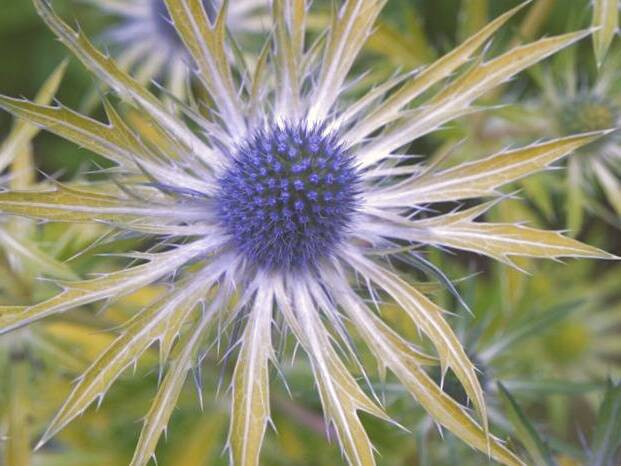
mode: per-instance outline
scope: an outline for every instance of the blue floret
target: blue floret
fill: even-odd
[[[326,134],[325,126],[302,123],[286,123],[271,129],[258,131],[241,145],[231,166],[219,180],[219,190],[216,200],[218,218],[237,246],[250,262],[261,268],[290,270],[314,267],[319,260],[334,253],[347,231],[356,208],[360,179],[349,152],[342,147],[336,134]]]

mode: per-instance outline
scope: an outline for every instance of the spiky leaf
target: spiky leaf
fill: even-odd
[[[391,296],[409,316],[417,327],[431,339],[438,353],[444,371],[450,367],[460,381],[469,397],[473,400],[474,405],[481,418],[487,436],[488,431],[487,416],[487,411],[483,395],[483,391],[475,371],[475,367],[466,354],[462,345],[450,326],[444,318],[442,309],[394,273],[373,263],[359,255],[351,254],[347,257],[353,267],[366,277],[377,284]]]
[[[427,67],[404,84],[401,88],[375,109],[362,117],[361,121],[344,138],[352,143],[357,143],[375,130],[399,117],[401,109],[433,86],[449,76],[457,69],[470,60],[473,54],[505,23],[529,2],[525,2],[518,6],[508,11],[492,21],[457,47]]]
[[[259,464],[260,453],[270,413],[268,360],[273,358],[271,339],[272,305],[272,295],[264,290],[260,290],[256,296],[253,310],[249,316],[244,333],[241,339],[241,347],[234,372],[232,386],[232,404],[230,429],[228,439],[232,464],[243,466],[255,466]]]
[[[549,258],[572,257],[587,257],[605,259],[614,259],[613,255],[565,236],[558,232],[538,229],[516,224],[474,222],[475,218],[481,215],[490,207],[485,204],[459,212],[413,222],[412,239],[416,238],[431,244],[442,245],[458,249],[471,251],[489,256],[508,264],[515,265],[509,257],[519,256]]]
[[[331,282],[336,285],[337,294],[340,298],[343,306],[363,338],[367,343],[381,365],[390,368],[416,400],[423,406],[436,422],[449,429],[463,440],[487,455],[488,451],[495,460],[507,465],[522,465],[521,460],[511,452],[497,439],[489,435],[467,414],[466,410],[445,393],[426,373],[420,366],[404,349],[403,340],[395,337],[394,333],[364,305],[362,301],[345,286],[338,286],[340,280],[337,278]]]
[[[588,35],[591,31],[580,31],[542,39],[516,48],[496,58],[476,65],[472,69],[455,80],[429,102],[403,117],[401,121],[374,142],[365,146],[358,155],[363,166],[369,166],[385,158],[393,151],[407,143],[436,129],[445,123],[477,109],[471,107],[472,102],[496,86],[505,82],[514,75]]]
[[[307,289],[300,287],[294,292],[294,302],[290,304],[281,287],[276,289],[276,295],[279,306],[285,316],[288,324],[299,340],[309,357],[320,395],[325,416],[334,425],[340,445],[347,460],[353,466],[375,466],[372,445],[357,413],[360,409],[388,421],[388,416],[363,392],[334,350],[327,331],[318,317],[317,310]],[[291,304],[295,305],[296,313]]]
[[[105,299],[120,296],[147,285],[175,271],[185,263],[206,250],[207,243],[203,240],[162,253],[150,255],[147,263],[120,271],[107,274],[94,279],[66,284],[63,292],[41,303],[26,307],[18,306],[8,306],[0,307],[0,335],[51,315],[63,312],[74,307]]]
[[[601,66],[607,53],[609,47],[614,37],[618,30],[619,4],[618,0],[593,0],[593,15],[592,24],[594,28],[598,28],[593,32],[593,44],[598,67]]]
[[[39,444],[45,443],[65,426],[81,413],[97,398],[101,400],[109,388],[128,366],[136,362],[147,349],[166,332],[169,320],[175,315],[183,312],[187,309],[192,310],[198,301],[204,294],[204,283],[202,279],[195,281],[184,287],[142,312],[138,317],[134,318],[132,322],[80,377],[76,385],[58,413],[48,427]]]
[[[11,132],[6,138],[0,146],[0,174],[10,164],[12,160],[25,144],[32,140],[39,131],[38,127],[22,121],[16,123]],[[35,102],[41,105],[45,105],[52,101],[59,87],[65,72],[68,61],[65,60],[56,68],[41,88],[35,98]]]
[[[504,400],[507,414],[519,438],[526,448],[535,464],[550,466],[556,466],[549,448],[529,420],[527,415],[523,412],[519,405],[508,390],[504,386],[500,381],[497,385],[501,396]]]
[[[383,189],[368,195],[369,202],[378,207],[407,206],[429,202],[440,202],[497,195],[497,188],[541,170],[575,150],[606,134],[606,131],[571,136],[510,151],[504,151],[481,160],[465,163],[439,172],[430,170],[418,176],[414,176],[394,186]]]

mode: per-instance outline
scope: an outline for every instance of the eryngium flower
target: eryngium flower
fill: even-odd
[[[355,465],[375,464],[373,448],[358,415],[359,410],[389,420],[376,397],[360,387],[341,354],[342,350],[357,371],[361,369],[349,332],[363,341],[378,360],[382,375],[388,368],[439,424],[503,464],[523,464],[489,433],[485,403],[475,369],[444,316],[445,311],[396,273],[388,262],[397,258],[441,274],[416,251],[423,246],[444,247],[477,252],[511,264],[511,256],[559,257],[564,256],[612,257],[606,253],[555,233],[520,225],[476,222],[496,201],[435,215],[429,204],[497,196],[499,186],[540,170],[602,133],[581,134],[509,151],[447,169],[410,162],[401,148],[452,120],[477,110],[471,104],[481,95],[523,69],[589,34],[589,30],[547,38],[516,48],[498,57],[471,62],[471,58],[519,8],[503,14],[435,63],[416,74],[406,74],[381,84],[356,101],[348,100],[346,82],[353,63],[385,2],[381,0],[347,0],[335,12],[331,26],[307,47],[305,28],[307,1],[273,1],[274,29],[252,71],[232,53],[225,33],[226,9],[221,9],[214,24],[200,0],[166,0],[177,33],[194,59],[197,79],[213,103],[208,112],[197,98],[195,107],[182,108],[183,120],[91,44],[83,35],[63,22],[44,0],[34,0],[38,12],[67,47],[127,103],[146,125],[129,126],[109,102],[104,101],[109,120],[106,125],[59,106],[50,107],[5,97],[0,100],[2,107],[100,154],[116,164],[116,182],[86,188],[60,186],[48,192],[8,192],[0,194],[0,210],[53,221],[110,223],[111,228],[138,233],[150,239],[148,251],[131,254],[142,263],[86,281],[65,283],[58,296],[30,307],[0,308],[0,333],[91,302],[115,298],[158,281],[167,280],[171,291],[130,321],[118,338],[82,376],[43,437],[44,443],[106,392],[117,377],[157,340],[165,375],[145,420],[132,464],[145,464],[151,458],[189,372],[201,362],[206,352],[227,335],[235,335],[226,354],[237,354],[231,389],[230,458],[237,465],[256,465],[269,419],[269,363],[278,364],[272,342],[273,330],[280,324],[280,335],[292,332],[310,360],[325,415],[334,428],[346,460]],[[395,301],[438,351],[436,356],[423,353],[386,324],[373,308],[381,301]],[[454,372],[478,414],[479,423],[432,380],[422,367],[437,364]],[[224,332],[228,325],[241,326],[238,331]]]
[[[184,45],[173,25],[164,0],[83,0],[94,4],[103,11],[119,17],[119,24],[111,27],[104,35],[105,42],[115,50],[118,62],[124,69],[131,70],[141,82],[148,83],[153,79],[158,79],[177,97],[184,96],[191,61],[184,49]],[[269,25],[269,17],[266,13],[267,0],[236,0],[229,3],[227,21],[227,26],[234,34],[263,32]],[[222,2],[218,0],[203,0],[202,4],[209,17],[213,21]]]
[[[597,71],[585,72],[573,50],[568,50],[563,57],[559,56],[538,80],[541,86],[543,97],[533,103],[532,110],[542,116],[545,122],[557,135],[562,136],[579,132],[599,130],[607,128],[619,128],[621,124],[621,89],[619,85],[619,66],[621,62],[621,49],[613,45],[606,60]],[[618,225],[621,211],[621,139],[617,131],[581,150],[568,164],[567,177],[568,199],[568,228],[575,234],[579,233],[583,222],[584,208],[588,207]]]

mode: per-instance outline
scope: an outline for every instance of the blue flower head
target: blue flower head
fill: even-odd
[[[255,132],[239,148],[231,166],[219,180],[219,193],[216,197],[218,217],[247,259],[258,266],[273,269],[296,269],[312,267],[318,260],[331,254],[342,240],[355,210],[359,178],[349,153],[339,142],[337,135],[328,133],[324,125],[312,125],[302,123],[287,123]]]

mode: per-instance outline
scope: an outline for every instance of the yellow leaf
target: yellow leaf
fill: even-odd
[[[474,222],[475,218],[481,215],[491,205],[486,204],[463,211],[412,222],[412,240],[419,240],[429,244],[440,245],[471,251],[489,256],[513,266],[510,256],[519,256],[549,258],[572,257],[584,257],[604,259],[615,259],[613,255],[565,236],[558,232],[536,229],[521,225],[502,223],[484,223]]]
[[[528,3],[527,1],[503,14],[488,24],[457,47],[424,69],[413,77],[384,102],[373,111],[363,116],[362,120],[349,132],[345,135],[344,139],[354,144],[360,141],[375,130],[399,117],[401,109],[434,85],[446,78],[462,65],[468,62],[473,54],[509,19]]]
[[[168,112],[160,101],[143,86],[115,63],[114,60],[98,51],[81,32],[76,32],[58,17],[46,0],[33,0],[38,13],[65,46],[70,49],[81,62],[121,96],[137,103],[161,125],[187,146],[198,153],[207,154],[213,152],[180,121],[178,117]]]
[[[475,407],[483,423],[484,430],[487,436],[488,430],[487,411],[483,395],[483,391],[475,372],[475,367],[466,354],[464,348],[448,323],[443,316],[444,311],[438,306],[394,273],[357,254],[348,254],[348,262],[364,276],[375,283],[390,295],[410,317],[415,325],[419,328],[429,337],[440,357],[440,362],[444,370],[450,367],[458,378]]]
[[[368,202],[375,207],[410,206],[432,202],[452,201],[498,194],[496,188],[541,170],[578,148],[583,146],[606,134],[607,131],[571,136],[514,150],[502,152],[480,160],[469,162],[438,172],[430,171],[420,175],[415,175],[398,184],[370,193],[367,197]]]
[[[387,0],[346,0],[338,13],[333,15],[326,46],[321,63],[321,69],[316,88],[311,99],[312,104],[307,117],[309,121],[323,121],[326,115],[341,91],[342,86],[349,71],[360,50],[369,36],[376,19]]]
[[[295,334],[310,359],[313,373],[317,382],[325,417],[334,425],[340,445],[347,460],[353,466],[375,466],[372,445],[357,413],[360,409],[384,420],[389,420],[388,416],[363,392],[334,350],[328,333],[319,317],[318,309],[306,288],[302,286],[297,287],[293,294],[293,303],[289,303],[281,283],[276,285],[276,296],[279,307],[291,329]]]
[[[47,429],[40,442],[40,446],[49,440],[81,413],[97,398],[101,400],[110,387],[125,370],[129,366],[137,361],[148,348],[166,332],[168,320],[174,315],[187,309],[192,310],[204,294],[205,283],[201,280],[196,280],[185,287],[181,288],[164,299],[148,308],[132,320],[131,324],[109,345],[80,377],[78,382]]]
[[[490,90],[508,80],[516,74],[588,35],[590,31],[586,30],[545,38],[513,49],[494,59],[477,64],[450,84],[430,101],[419,107],[413,112],[406,113],[394,127],[389,129],[373,142],[363,147],[357,155],[363,167],[369,166],[385,158],[393,151],[407,143],[436,129],[445,123],[474,110],[471,106],[472,102]],[[352,131],[358,131],[355,127]]]
[[[171,364],[145,418],[143,426],[130,466],[146,466],[154,456],[157,444],[162,433],[166,428],[186,379],[188,373],[191,369],[202,338],[208,326],[211,322],[212,315],[206,313],[195,327],[188,331],[179,343],[180,351]]]
[[[222,117],[222,121],[230,130],[232,134],[244,134],[246,127],[241,111],[242,106],[235,86],[225,47],[226,25],[226,5],[220,12],[213,28],[201,0],[165,0],[166,5],[177,32],[192,56],[199,70],[197,76],[209,92]]]
[[[39,127],[23,122],[17,122],[10,133],[0,146],[0,174],[4,170],[24,147],[28,143],[34,138],[39,131]],[[35,102],[41,105],[45,105],[51,102],[59,87],[65,72],[68,61],[66,59],[57,67],[44,84],[35,98]]]
[[[269,381],[268,362],[272,355],[271,333],[272,311],[272,294],[266,290],[258,289],[253,309],[248,318],[245,330],[241,340],[241,347],[237,360],[233,377],[232,389],[231,420],[228,440],[229,444],[231,463],[240,466],[255,466],[259,464],[260,452],[270,414]]]
[[[344,309],[380,364],[390,368],[416,400],[423,406],[436,422],[445,427],[466,442],[486,454],[489,453],[496,460],[507,465],[524,465],[522,461],[510,451],[497,439],[491,436],[474,421],[461,406],[445,393],[409,355],[395,339],[386,337],[384,325],[360,299],[346,286],[336,286],[334,295],[338,297]],[[330,282],[333,286],[339,283],[338,278]]]
[[[149,285],[160,278],[175,271],[184,264],[196,256],[204,253],[209,248],[206,244],[207,240],[202,240],[191,243],[163,253],[148,255],[149,261],[145,264],[107,274],[97,278],[89,280],[69,283],[61,293],[41,303],[26,307],[16,306],[0,306],[0,335],[51,315],[63,312],[77,306],[130,293],[143,286]]]

